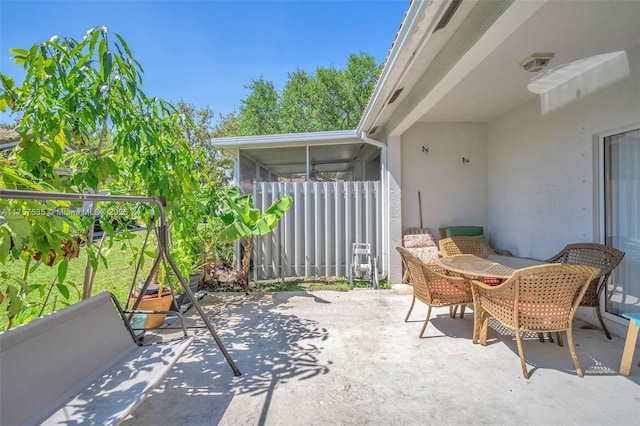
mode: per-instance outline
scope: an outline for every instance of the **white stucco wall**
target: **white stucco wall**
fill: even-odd
[[[592,88],[579,86],[589,84],[589,81],[577,82],[573,88],[574,102],[543,114],[539,98],[524,105],[488,124],[488,208],[489,228],[495,245],[513,251],[516,255],[545,259],[556,253],[569,242],[593,242],[601,238],[597,233],[597,188],[598,180],[596,140],[598,134],[631,125],[640,123],[640,46],[627,53],[630,74],[622,80],[584,96]]]
[[[574,242],[603,242],[598,228],[601,215],[599,204],[599,172],[598,135],[630,126],[640,126],[640,46],[627,52],[629,74],[625,78],[593,92],[588,80],[572,82],[572,91],[565,91],[574,101],[544,114],[539,100],[528,103],[488,124],[488,209],[489,227],[494,245],[511,250],[515,255],[545,259],[560,251],[566,244]],[[613,334],[624,336],[626,332],[626,322],[602,312],[608,327]],[[579,309],[576,316],[598,325],[594,309]]]
[[[402,276],[401,259],[394,247],[402,245],[402,235],[407,229],[420,227],[420,212],[417,193],[420,192],[422,203],[422,225],[438,240],[438,227],[454,225],[475,225],[487,227],[487,202],[488,198],[486,125],[481,123],[415,123],[401,138],[393,137],[387,141],[389,149],[389,282],[400,283]],[[423,146],[429,149],[428,154],[422,151]],[[470,161],[463,163],[463,157]]]
[[[385,207],[388,221],[387,259],[388,263],[387,268],[389,282],[393,284],[401,283],[402,277],[402,264],[400,256],[395,247],[402,245],[402,212],[401,208],[402,196],[402,189],[401,185],[403,172],[401,157],[401,138],[396,136],[387,138],[387,148],[386,156],[382,159],[385,163],[387,176],[386,177],[385,184],[388,195],[388,201]]]
[[[403,229],[420,227],[420,212],[417,192],[421,193],[423,227],[428,229],[438,240],[438,227],[455,225],[472,225],[487,226],[487,201],[488,197],[487,176],[487,156],[486,125],[479,123],[416,123],[402,135],[402,219]],[[423,146],[429,149],[428,154],[422,151]],[[463,157],[470,161],[463,164]]]

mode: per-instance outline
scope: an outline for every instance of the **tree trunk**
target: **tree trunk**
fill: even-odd
[[[203,255],[203,260],[202,264],[201,273],[200,284],[212,282],[216,279],[218,264],[215,251],[215,247],[212,247],[206,250],[205,250],[203,245],[202,253]],[[197,273],[197,271],[192,271],[193,274]]]
[[[89,257],[87,257],[85,268],[85,273],[83,283],[83,299],[91,298],[93,285],[95,278],[95,270],[93,270]],[[93,244],[97,207],[98,201],[93,201],[91,209],[91,216],[93,221],[88,230],[87,239],[87,247],[91,248]],[[101,159],[101,150],[105,139],[109,114],[107,108],[104,116],[96,153],[96,160]],[[94,190],[94,194],[100,194],[102,188],[102,184],[99,180]],[[103,232],[102,240],[97,255],[98,256],[97,260],[99,263],[99,256],[106,233],[107,232]]]
[[[251,257],[252,247],[252,235],[250,235],[245,238],[245,246],[244,253],[242,261],[241,270],[240,282],[244,291],[248,294],[249,286],[249,273]]]

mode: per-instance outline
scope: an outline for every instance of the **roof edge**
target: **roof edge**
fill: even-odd
[[[356,130],[359,135],[367,135],[364,128],[374,111],[383,94],[383,92],[391,74],[395,72],[397,68],[402,66],[402,64],[397,65],[398,59],[407,47],[408,42],[414,35],[426,11],[432,4],[433,0],[425,0],[423,1],[412,1],[402,24],[396,40],[389,54],[385,65],[368,102]]]
[[[362,141],[355,130],[340,130],[336,131],[329,131],[263,135],[241,136],[236,137],[214,138],[210,139],[211,144],[215,146],[226,147],[236,147],[259,146],[267,147],[276,145],[283,146],[302,146],[313,143],[321,143],[329,141],[343,141],[346,143],[352,143]]]

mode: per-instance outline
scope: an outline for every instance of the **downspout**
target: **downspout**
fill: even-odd
[[[240,188],[241,183],[241,179],[240,174],[241,168],[240,161],[241,163],[240,154],[240,149],[238,148],[235,153],[234,166],[234,178],[235,186]],[[233,241],[233,246],[236,268],[238,271],[241,270],[240,244],[239,240]]]
[[[387,147],[385,143],[370,138],[361,131],[357,133],[362,141],[381,149],[381,190],[382,194],[381,205],[381,230],[382,236],[381,241],[382,253],[380,253],[382,268],[379,279],[386,279],[388,274],[387,267],[389,254],[386,252],[388,243],[388,191],[387,184],[388,180],[386,171],[387,153]]]

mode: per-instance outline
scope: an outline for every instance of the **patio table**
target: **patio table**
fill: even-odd
[[[545,264],[546,262],[529,258],[524,258],[511,256],[491,255],[486,258],[479,257],[475,255],[467,254],[463,254],[440,258],[436,263],[445,269],[471,277],[477,278],[488,277],[503,279],[509,278],[518,269]]]
[[[438,259],[437,264],[447,270],[461,274],[472,279],[485,279],[485,283],[487,283],[486,279],[499,279],[499,281],[491,284],[498,284],[502,280],[507,279],[512,276],[515,271],[519,269],[545,264],[546,262],[533,259],[510,256],[490,255],[486,258],[470,254],[461,254]],[[478,315],[474,315],[474,322],[473,341],[477,342],[480,325]],[[542,342],[544,338],[539,333],[539,337]]]

